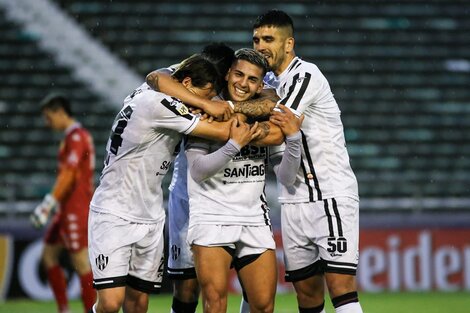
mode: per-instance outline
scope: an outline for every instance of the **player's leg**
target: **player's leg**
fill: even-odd
[[[232,255],[223,247],[208,247],[196,245],[192,245],[197,275],[201,289],[205,313],[213,313],[226,312],[227,306],[227,294],[229,275],[230,265],[232,261]]]
[[[96,301],[96,293],[93,287],[93,276],[90,265],[88,257],[88,248],[83,248],[78,251],[69,251],[69,253],[72,264],[80,279],[81,291],[81,297],[85,311],[88,312]]]
[[[60,264],[59,259],[60,255],[64,248],[60,232],[61,215],[58,212],[54,217],[46,232],[44,239],[44,245],[41,257],[42,263],[46,272],[47,278],[53,292],[54,296],[59,312],[68,312],[67,283],[63,269]]]
[[[286,272],[285,281],[292,282],[296,292],[298,305],[300,313],[324,313],[324,278],[323,274],[324,270],[324,262],[320,259],[318,246],[312,240],[308,235],[309,229],[313,228],[312,221],[314,217],[309,216],[310,212],[317,210],[316,204],[310,203],[301,203],[297,204],[283,204],[281,211],[281,226]]]
[[[168,267],[167,268],[168,277],[172,280],[173,288],[173,297],[171,313],[194,313],[198,304],[199,293],[200,293],[199,285],[196,278],[196,273],[191,248],[187,241],[188,226],[189,218],[189,204],[187,198],[183,197],[179,197],[177,192],[172,191],[169,196],[168,207],[169,245]]]
[[[362,313],[362,309],[359,303],[355,276],[358,262],[358,253],[359,231],[358,210],[359,204],[356,200],[344,197],[324,200],[324,211],[326,216],[320,218],[318,222],[328,226],[328,232],[325,231],[326,239],[319,240],[320,252],[322,259],[326,260],[325,277],[327,286],[336,312],[349,313]]]
[[[243,284],[239,278],[239,282],[241,286],[242,290],[242,298],[240,302],[240,306],[239,313],[250,313],[250,309],[247,295],[244,289]]]
[[[93,306],[94,313],[117,313],[121,308],[124,301],[125,295],[125,286],[119,286],[117,287],[112,287],[108,288],[100,289],[98,291],[97,303]]]
[[[160,292],[163,274],[164,262],[164,220],[153,224],[143,224],[139,226],[143,236],[131,246],[131,256],[129,264],[129,273],[126,279],[126,294],[123,306],[124,313],[145,313],[148,309],[149,294],[156,294]]]
[[[247,296],[251,313],[264,312],[273,312],[274,308],[274,301],[277,283],[277,267],[275,251],[273,250],[267,250],[260,255],[249,255],[244,258],[247,260],[251,257],[255,259],[238,270],[238,274],[241,280]]]

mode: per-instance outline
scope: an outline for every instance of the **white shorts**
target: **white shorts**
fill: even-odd
[[[169,230],[169,249],[167,273],[171,279],[189,279],[196,278],[196,274],[194,264],[191,248],[187,240],[189,217],[189,205],[188,200],[174,195],[173,193],[170,193],[168,202]]]
[[[102,289],[128,285],[137,290],[148,293],[158,293],[161,287],[164,263],[164,220],[153,224],[144,224],[131,222],[113,215],[90,211],[88,232],[89,258],[93,273],[93,284],[96,289]]]
[[[272,231],[271,226],[251,226],[198,224],[190,227],[188,231],[188,241],[190,245],[197,245],[209,247],[227,247],[234,258],[234,265],[237,270],[255,260],[249,256],[255,256],[255,258],[269,249],[275,250],[275,243]]]
[[[358,244],[359,240],[359,201],[346,197],[340,197],[309,203],[302,203],[282,204],[281,211],[282,236],[286,273],[286,281],[299,281],[320,273],[327,272],[355,275],[359,256]]]

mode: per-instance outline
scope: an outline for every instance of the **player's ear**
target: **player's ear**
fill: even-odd
[[[259,95],[263,89],[264,87],[264,82],[262,81],[258,87],[256,91],[256,95],[257,94]]]
[[[285,48],[286,54],[288,54],[292,52],[294,50],[295,40],[293,37],[288,37],[285,42]]]
[[[181,82],[183,86],[187,88],[192,87],[192,81],[191,77],[186,77],[181,81],[183,82]]]

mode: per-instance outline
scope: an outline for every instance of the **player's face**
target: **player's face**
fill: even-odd
[[[253,36],[253,48],[263,54],[267,60],[271,71],[272,71],[278,75],[287,67],[289,60],[287,60],[287,55],[290,50],[292,38],[287,36],[285,30],[275,27],[267,26],[263,26],[258,28],[254,29]]]
[[[60,110],[55,111],[46,109],[47,110],[43,110],[43,115],[46,125],[47,126],[52,129],[57,131],[62,130],[63,121],[62,116]]]
[[[245,60],[237,60],[232,66],[226,76],[228,93],[231,99],[235,101],[244,101],[251,98],[262,90],[263,86],[263,69]]]

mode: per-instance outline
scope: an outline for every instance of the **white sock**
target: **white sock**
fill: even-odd
[[[245,301],[245,300],[242,296],[242,299],[240,305],[240,313],[250,313],[250,310],[249,303]]]
[[[359,302],[353,302],[344,305],[338,306],[340,307],[335,308],[335,312],[338,313],[363,313],[361,306]]]
[[[92,307],[92,312],[95,313],[96,313],[96,304],[97,306],[96,302]]]

